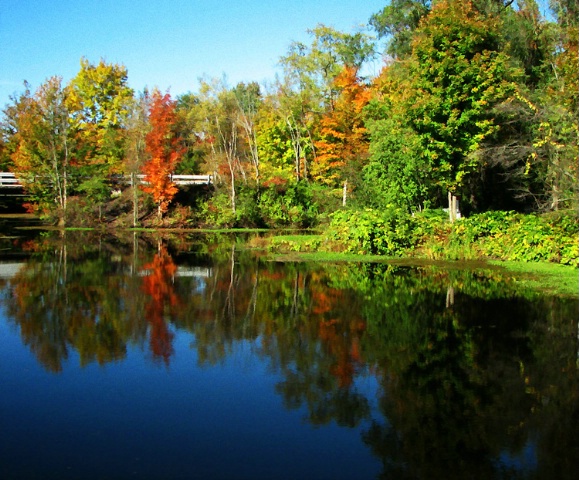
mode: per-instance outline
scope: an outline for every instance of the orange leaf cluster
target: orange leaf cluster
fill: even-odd
[[[172,100],[169,94],[163,95],[156,90],[153,94],[149,114],[149,119],[151,130],[146,137],[146,149],[151,158],[143,166],[142,170],[146,177],[148,184],[143,186],[143,190],[151,194],[158,206],[160,214],[166,211],[177,190],[176,186],[171,180],[171,175],[182,158],[184,152],[181,139],[174,131],[177,122],[176,107],[176,102]]]
[[[341,180],[341,170],[350,163],[359,161],[366,156],[368,147],[367,134],[362,117],[362,110],[370,100],[371,92],[366,86],[360,83],[356,68],[346,66],[334,81],[334,85],[341,91],[332,111],[331,109],[321,120],[321,139],[315,143],[317,154],[316,162],[312,167],[312,173],[313,177],[325,183],[334,184]]]

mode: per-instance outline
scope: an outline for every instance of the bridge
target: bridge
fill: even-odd
[[[212,175],[182,175],[170,174],[169,177],[172,182],[179,186],[187,185],[191,185],[212,184]],[[145,184],[149,183],[146,180],[146,175],[142,174],[139,174],[135,176],[141,183]],[[130,180],[130,175],[128,176],[124,176],[125,179]]]
[[[170,174],[168,178],[178,186],[193,185],[211,184],[213,180],[211,175],[182,175]],[[0,172],[0,188],[14,189],[17,188],[23,188],[23,185],[17,175],[11,172]],[[138,174],[136,177],[140,183],[147,184],[146,175],[142,174]],[[131,179],[131,175],[124,175],[120,177],[127,183],[130,183]]]
[[[24,186],[20,182],[20,180],[16,177],[14,173],[6,172],[0,172],[0,188],[21,188]]]

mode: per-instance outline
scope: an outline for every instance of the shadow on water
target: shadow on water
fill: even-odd
[[[188,234],[169,237],[128,233],[123,237],[103,237],[87,231],[63,234],[47,233],[20,246],[30,257],[8,275],[0,276],[1,298],[8,322],[47,372],[63,374],[74,356],[82,366],[120,364],[138,347],[152,364],[172,369],[180,336],[191,335],[199,368],[212,369],[226,362],[239,345],[251,343],[254,361],[267,366],[267,376],[276,377],[274,391],[286,411],[300,411],[306,423],[319,429],[334,425],[353,433],[379,463],[379,478],[574,478],[579,449],[578,299],[543,296],[524,290],[502,271],[353,263],[320,265],[269,262],[241,248],[234,236]],[[360,467],[358,479],[370,474]],[[302,465],[305,473],[315,465]],[[241,476],[256,474],[249,468]],[[330,435],[326,442],[340,441]],[[339,472],[328,477],[340,478]]]

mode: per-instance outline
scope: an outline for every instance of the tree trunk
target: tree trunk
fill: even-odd
[[[300,181],[301,169],[301,140],[300,136],[299,131],[296,124],[295,131],[293,125],[288,117],[286,120],[288,127],[291,139],[292,146],[294,151],[294,170],[295,168],[296,181]]]
[[[449,191],[448,194],[448,206],[449,220],[451,223],[455,221],[458,217],[458,200],[456,196],[454,195]]]
[[[231,200],[232,210],[235,215],[236,212],[236,199],[235,178],[234,171],[231,165],[230,167],[231,181]]]
[[[131,172],[131,186],[133,194],[133,228],[137,228],[138,210],[138,197],[137,184],[136,180],[137,180],[135,172]]]

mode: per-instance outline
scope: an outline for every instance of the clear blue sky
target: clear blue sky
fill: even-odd
[[[231,86],[240,81],[254,81],[274,80],[278,59],[286,53],[291,41],[308,41],[306,30],[322,23],[342,31],[352,32],[387,4],[387,0],[0,0],[0,109],[9,101],[9,95],[23,90],[23,81],[27,80],[35,90],[48,77],[59,75],[67,82],[80,70],[80,58],[84,56],[94,64],[103,58],[108,62],[124,64],[128,70],[130,87],[141,91],[145,86],[169,89],[173,96],[196,90],[200,76],[220,77],[225,73]]]

